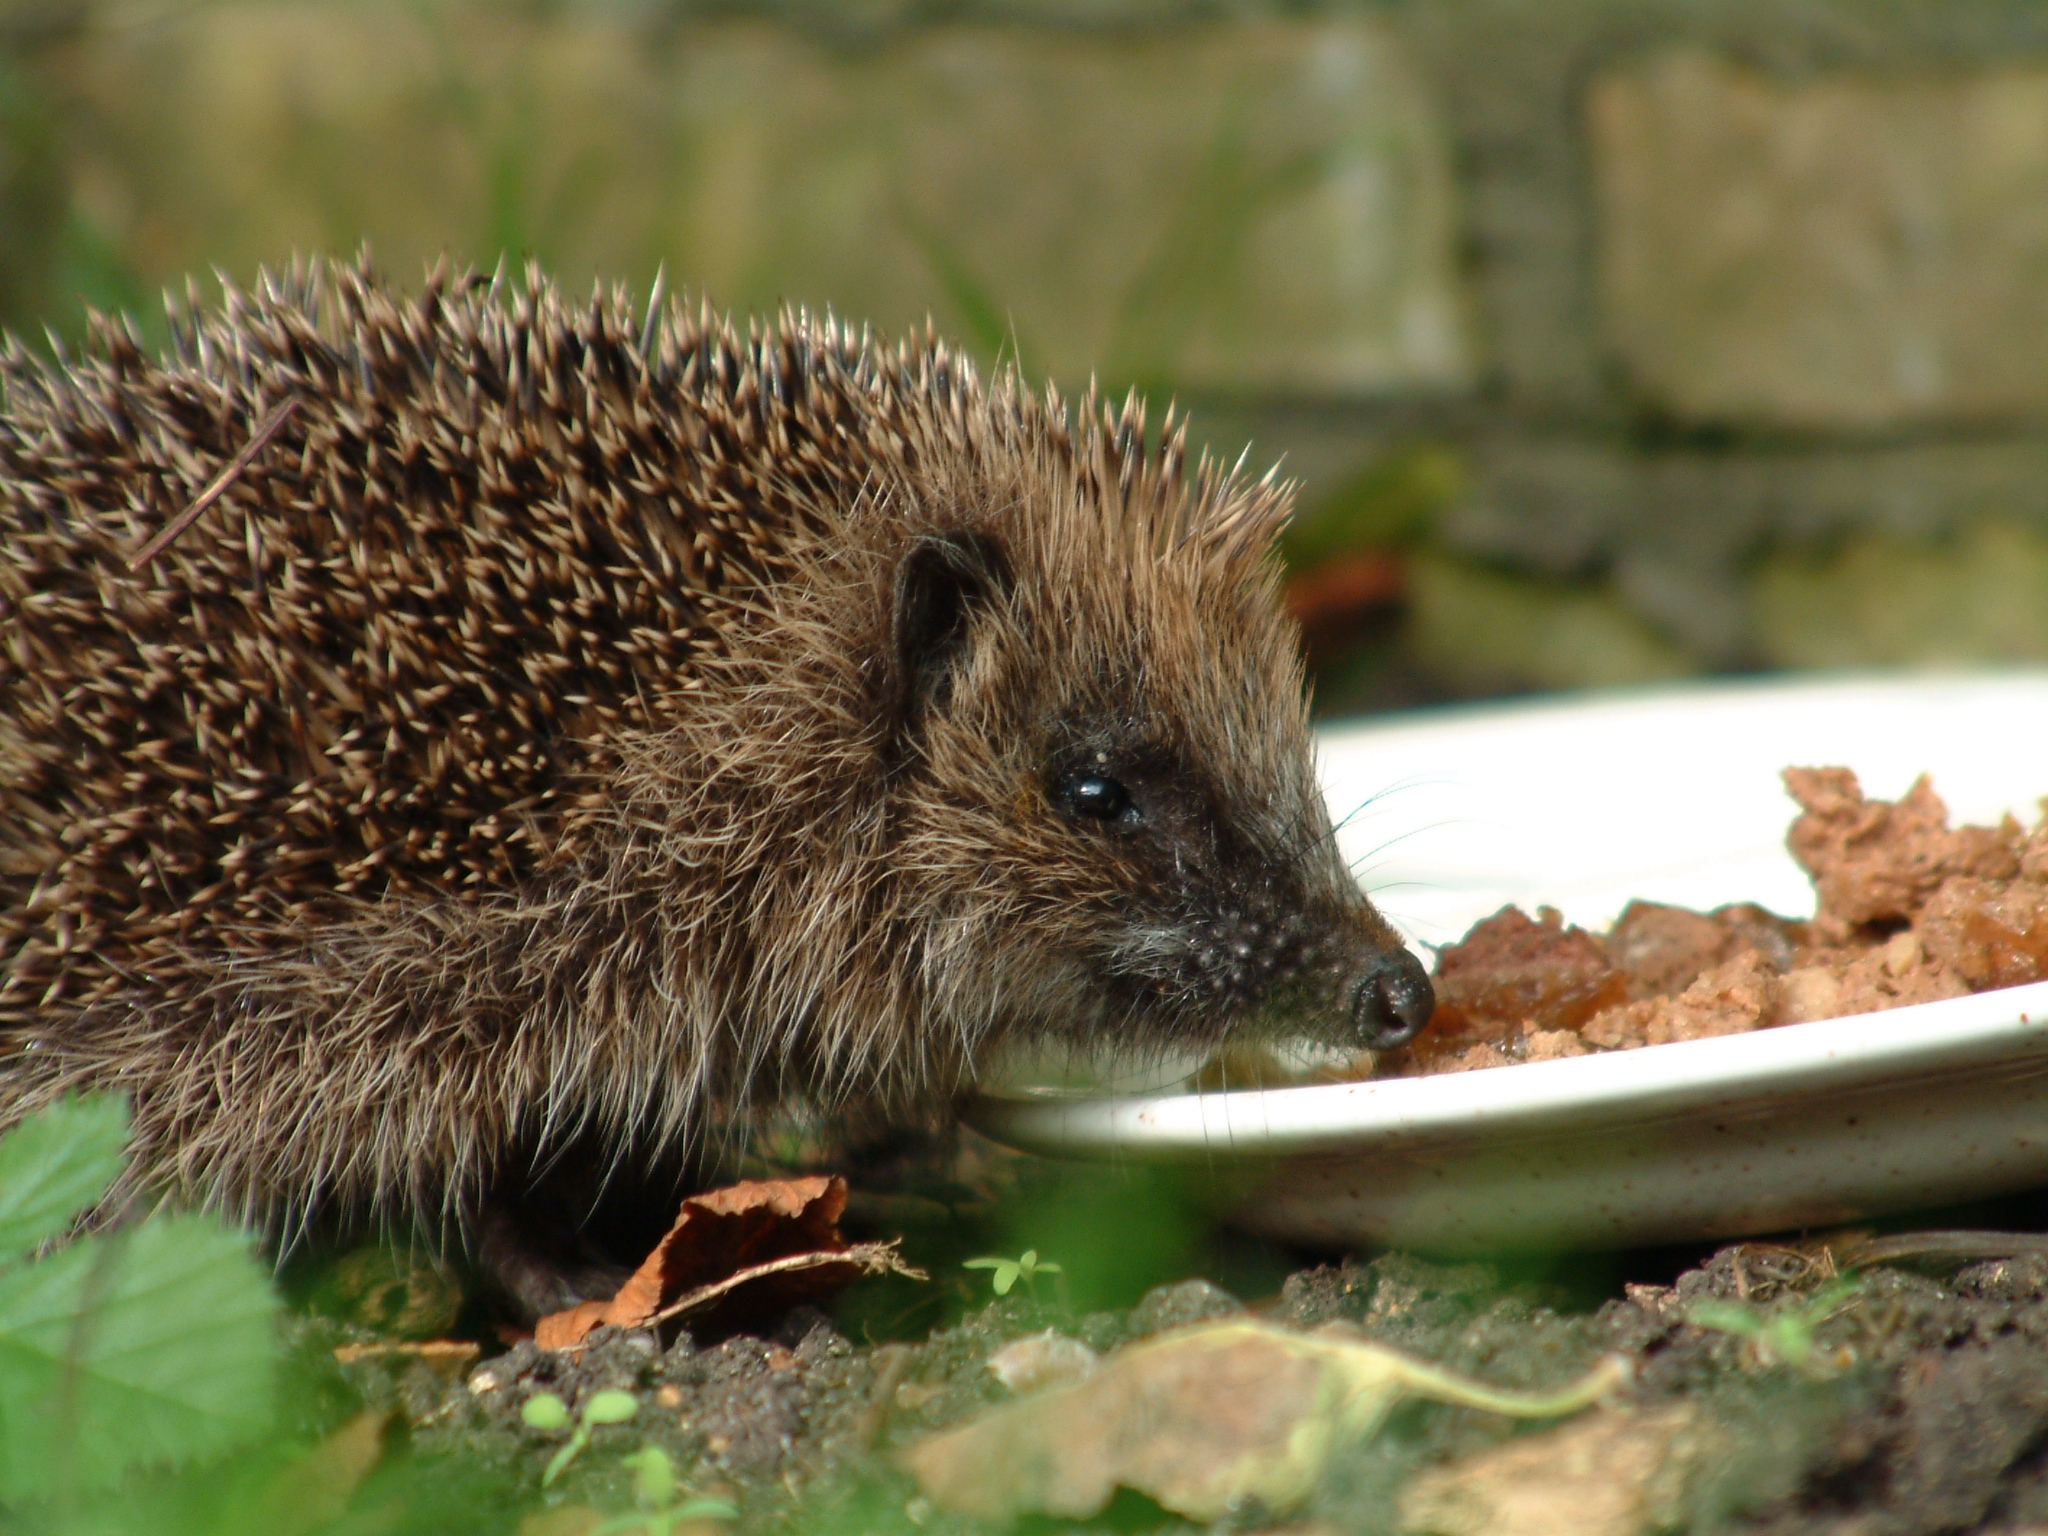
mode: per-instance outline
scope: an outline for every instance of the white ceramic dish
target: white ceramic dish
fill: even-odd
[[[1039,1152],[1126,1161],[1198,1161],[1237,1196],[1241,1221],[1276,1236],[1334,1244],[1396,1244],[1444,1254],[1610,1248],[1831,1224],[2048,1184],[2048,983],[1935,1004],[1738,1036],[1440,1077],[1231,1093],[987,1094],[970,1108],[976,1124],[1002,1141]],[[1604,925],[1635,895],[1701,907],[1750,898],[1794,915],[1811,911],[1811,893],[1781,845],[1793,808],[1776,783],[1782,765],[1840,763],[1858,769],[1870,794],[1892,797],[1928,769],[1959,820],[1992,820],[2009,810],[2030,821],[2048,784],[2048,671],[1704,686],[1620,696],[1429,712],[1325,733],[1324,786],[1338,815],[1360,805],[1340,836],[1385,910],[1419,941],[1442,942],[1508,901],[1559,905],[1573,921]]]

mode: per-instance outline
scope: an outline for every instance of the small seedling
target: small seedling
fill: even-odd
[[[593,1429],[598,1426],[627,1422],[637,1414],[637,1402],[631,1394],[623,1391],[611,1390],[595,1393],[588,1401],[568,1440],[561,1446],[544,1471],[541,1480],[543,1487],[551,1485],[588,1443]],[[539,1393],[528,1399],[521,1407],[522,1421],[531,1428],[551,1432],[569,1427],[571,1421],[567,1405],[554,1393]]]
[[[1693,1305],[1687,1312],[1688,1321],[1702,1327],[1744,1338],[1759,1364],[1767,1366],[1783,1363],[1811,1376],[1848,1364],[1846,1350],[1825,1356],[1816,1344],[1818,1326],[1844,1309],[1858,1292],[1861,1282],[1852,1276],[1824,1286],[1803,1301],[1768,1314],[1747,1302],[1705,1301]]]
[[[540,1393],[528,1399],[521,1408],[522,1421],[529,1427],[544,1431],[553,1431],[565,1428],[571,1423],[567,1407],[561,1398],[551,1393]]]
[[[1040,1260],[1034,1248],[1015,1258],[988,1256],[974,1258],[964,1261],[963,1267],[969,1269],[984,1269],[993,1271],[991,1281],[995,1296],[1006,1296],[1021,1278],[1035,1296],[1035,1279],[1040,1274],[1063,1274],[1062,1267],[1055,1262]]]
[[[590,1536],[620,1536],[629,1531],[643,1532],[647,1536],[671,1536],[676,1527],[687,1522],[737,1519],[738,1509],[724,1500],[703,1497],[680,1499],[674,1464],[662,1448],[649,1444],[625,1460],[634,1473],[636,1502],[640,1507],[636,1513],[607,1520],[595,1527]]]

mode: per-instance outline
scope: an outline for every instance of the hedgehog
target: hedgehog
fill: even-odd
[[[301,261],[207,305],[189,282],[158,358],[128,320],[95,316],[76,358],[6,344],[0,386],[0,1125],[71,1091],[119,1090],[132,1105],[135,1197],[214,1208],[275,1231],[327,1220],[407,1221],[491,1252],[515,1308],[532,1315],[594,1288],[520,1203],[572,1144],[597,1147],[606,1178],[652,1149],[692,1148],[787,1105],[866,1106],[885,1118],[943,1108],[1003,1048],[1164,1052],[1284,1033],[1377,1050],[1403,1042],[1431,1013],[1430,980],[1345,867],[1317,786],[1298,636],[1281,608],[1273,547],[1292,489],[1186,453],[1184,421],[1149,431],[1142,404],[1032,390],[1012,367],[984,376],[929,330],[897,344],[799,309],[741,327],[701,306],[601,286],[580,305],[543,277],[434,270],[411,297],[359,262]]]

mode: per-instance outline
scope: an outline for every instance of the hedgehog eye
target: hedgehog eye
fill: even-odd
[[[1073,816],[1119,824],[1134,824],[1143,819],[1127,789],[1119,780],[1099,772],[1084,771],[1066,775],[1059,785],[1059,798],[1064,808]]]

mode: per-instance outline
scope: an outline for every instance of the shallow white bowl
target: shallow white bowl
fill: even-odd
[[[1277,1237],[1336,1244],[1393,1244],[1446,1254],[1613,1248],[1832,1224],[2048,1184],[2048,982],[1930,1005],[1722,1038],[1439,1077],[1244,1092],[1097,1096],[1021,1091],[978,1098],[969,1117],[996,1139],[1037,1152],[1125,1161],[1199,1162],[1239,1195],[1241,1222]],[[2048,783],[2048,670],[2004,674],[1701,685],[1628,695],[1425,712],[1324,733],[1324,788],[1345,825],[1340,836],[1383,908],[1418,941],[1443,943],[1508,901],[1557,905],[1574,921],[1604,925],[1634,896],[1700,907],[1753,899],[1792,915],[1811,912],[1811,892],[1781,843],[1794,807],[1777,785],[1783,765],[1848,764],[1874,796],[1895,797],[1926,769],[1959,820],[2031,819]]]

